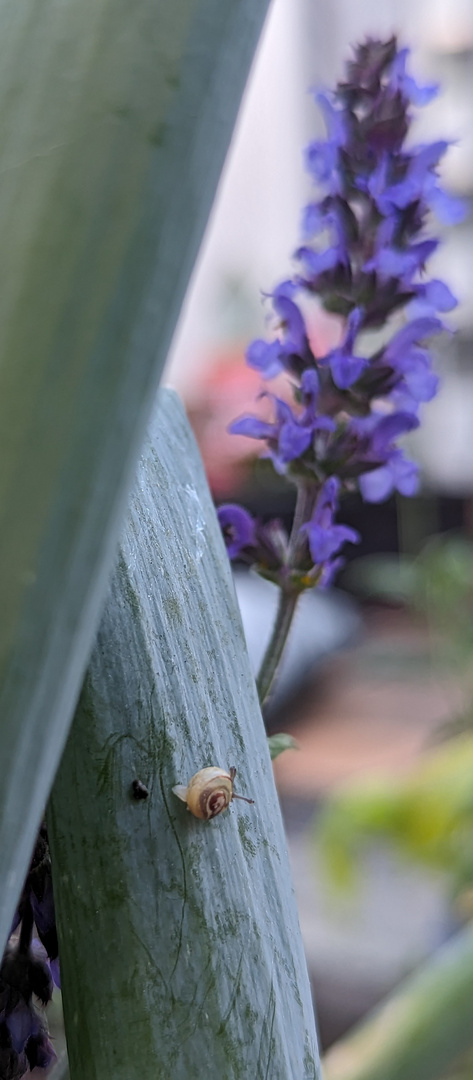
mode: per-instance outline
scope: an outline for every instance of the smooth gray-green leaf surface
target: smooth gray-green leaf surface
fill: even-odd
[[[195,444],[177,398],[164,391],[141,460],[112,584],[65,753],[54,785],[49,818],[71,1080],[190,1080],[312,1080],[319,1075],[311,998],[270,758],[236,602],[229,564]],[[255,799],[254,805],[238,802],[210,822],[197,820],[171,790],[207,765],[237,766],[236,791]],[[149,798],[137,801],[131,794],[134,778],[149,788]]]
[[[36,829],[62,749],[94,633],[124,508],[155,390],[211,203],[268,0],[0,0],[0,246],[3,272],[0,293],[0,713],[0,954],[25,871]]]

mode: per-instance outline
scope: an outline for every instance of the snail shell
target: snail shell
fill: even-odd
[[[233,798],[243,799],[243,797],[234,794],[233,783],[236,773],[236,769],[232,767],[228,772],[220,767],[206,767],[195,774],[186,786],[180,785],[175,786],[172,790],[182,801],[186,802],[189,810],[197,817],[204,820],[208,820],[218,815],[228,807]],[[243,800],[252,803],[252,799]]]

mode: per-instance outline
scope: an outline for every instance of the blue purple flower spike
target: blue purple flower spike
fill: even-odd
[[[308,587],[327,584],[340,564],[340,550],[346,542],[355,543],[360,539],[353,530],[336,523],[339,496],[358,487],[365,501],[380,502],[397,490],[404,495],[416,494],[419,470],[398,445],[398,439],[418,426],[420,406],[434,397],[439,387],[428,349],[429,339],[447,330],[442,317],[456,306],[457,301],[444,281],[427,279],[424,266],[440,242],[428,233],[433,215],[443,222],[455,224],[464,216],[463,203],[442,190],[437,169],[449,142],[405,146],[414,107],[425,105],[437,94],[437,86],[420,86],[407,71],[408,49],[398,49],[395,37],[387,41],[368,39],[358,46],[334,92],[315,95],[326,122],[327,138],[314,140],[305,151],[305,163],[317,193],[302,214],[303,245],[297,251],[294,277],[278,285],[270,296],[277,326],[271,340],[256,339],[247,347],[246,362],[267,381],[286,372],[294,402],[266,393],[272,404],[273,420],[247,415],[236,420],[229,430],[263,441],[276,470],[298,486],[298,510],[290,539],[276,522],[264,527],[237,506],[221,506],[219,513],[230,556],[248,562],[292,596]],[[341,318],[340,343],[322,356],[313,352],[306,320],[312,301]]]

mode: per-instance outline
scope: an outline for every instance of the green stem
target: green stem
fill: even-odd
[[[314,485],[299,485],[291,532],[289,543],[289,563],[291,564],[294,556],[301,526],[310,519],[318,492]]]
[[[265,653],[257,679],[257,688],[261,707],[263,707],[269,696],[288,636],[297,603],[298,596],[281,591],[276,619],[270,640]]]
[[[260,703],[262,708],[269,697],[287,640],[298,600],[300,595],[281,589],[275,624],[256,681]],[[300,529],[303,524],[310,519],[317,492],[312,485],[301,485],[298,489],[298,493],[293,522],[289,543],[288,568],[292,566]]]

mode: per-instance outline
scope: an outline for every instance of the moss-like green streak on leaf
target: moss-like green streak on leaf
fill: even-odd
[[[142,458],[114,578],[68,743],[53,789],[49,820],[59,929],[64,1004],[72,1080],[184,1080],[202,1075],[211,1080],[313,1080],[319,1075],[311,999],[269,753],[223,542],[193,439],[176,396],[165,392]],[[237,769],[236,791],[255,798],[254,807],[239,802],[208,823],[194,818],[171,789],[211,763]],[[148,787],[149,798],[135,802],[130,791],[135,777]]]
[[[470,924],[416,972],[367,1020],[330,1049],[323,1061],[323,1080],[437,1080],[444,1075],[449,1065],[473,1044],[473,928]]]
[[[38,823],[62,748],[94,633],[126,498],[160,373],[215,189],[268,0],[10,0],[0,0],[0,247],[3,269],[0,296],[0,841],[0,953],[7,933]]]

